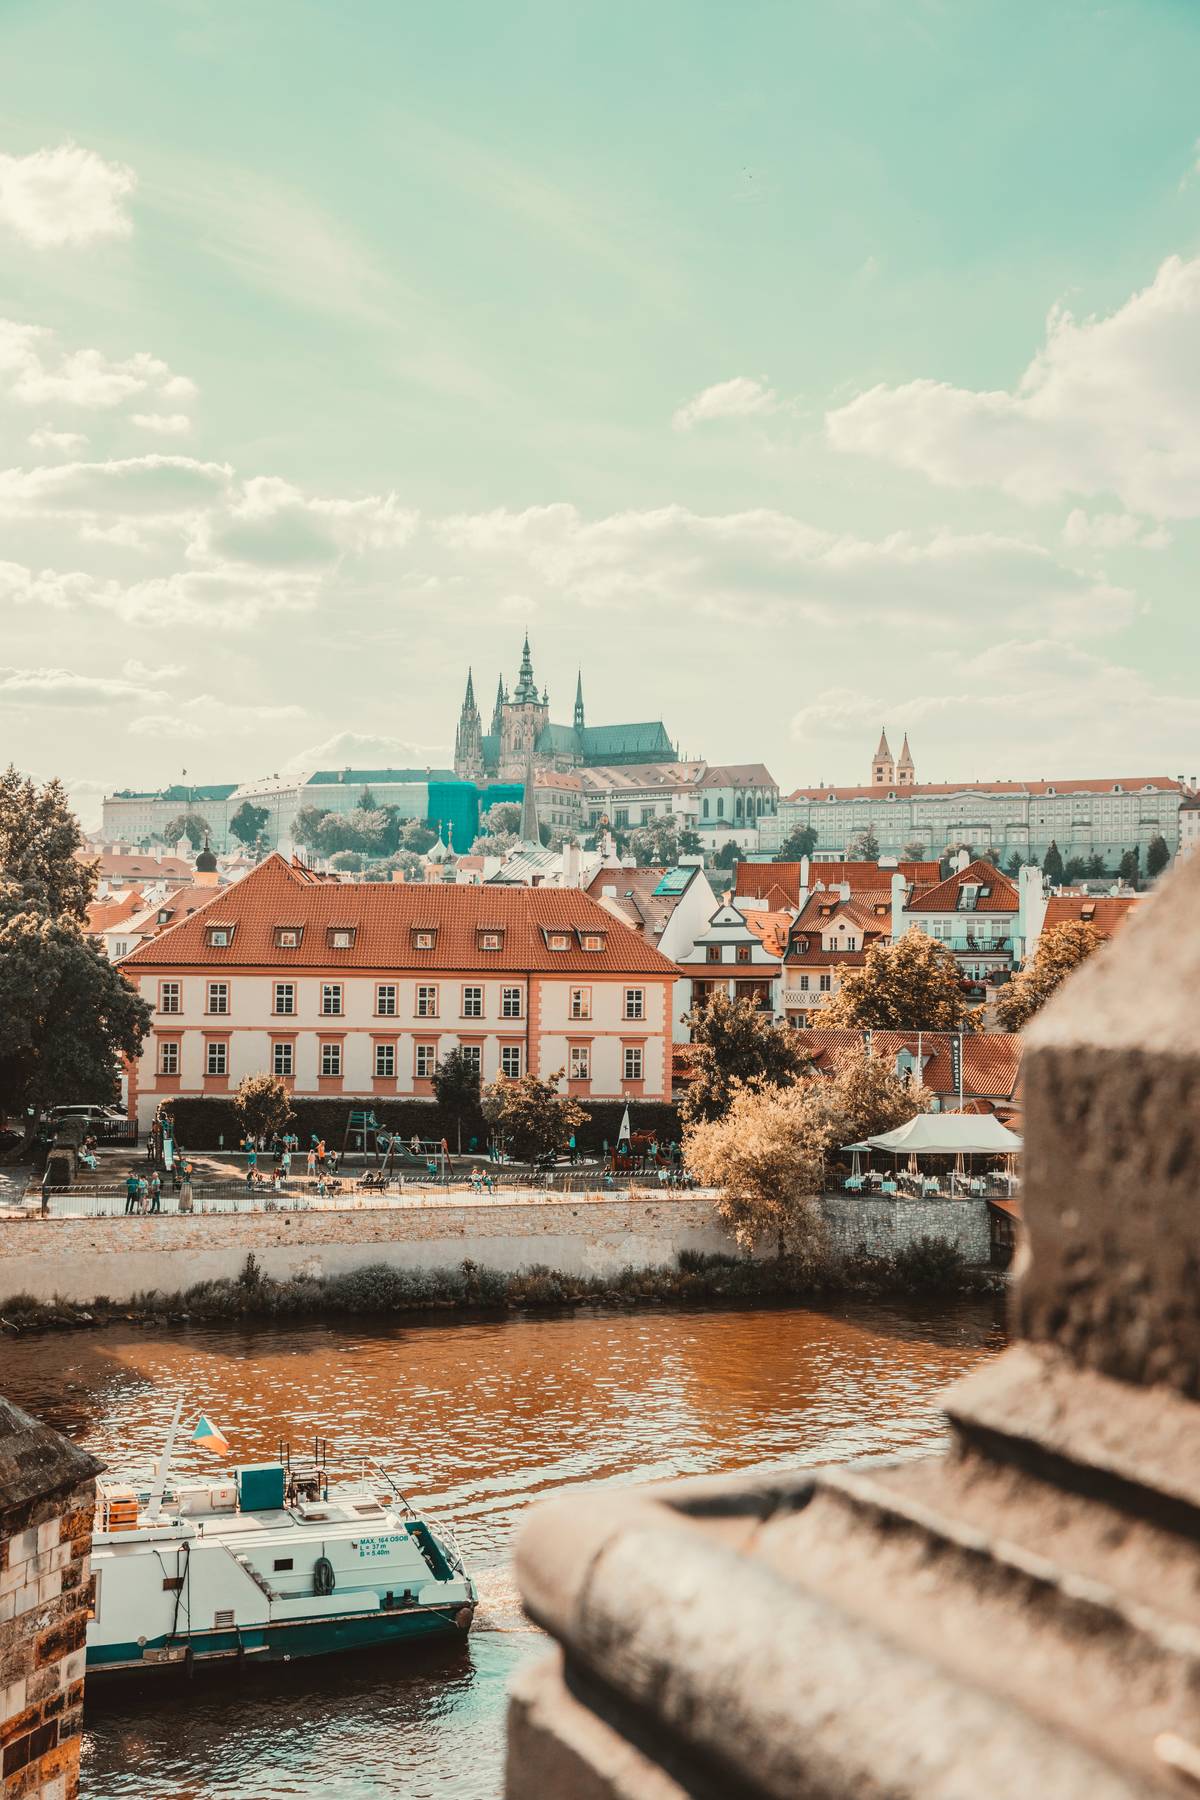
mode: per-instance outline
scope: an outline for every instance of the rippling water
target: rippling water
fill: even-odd
[[[452,1520],[483,1601],[466,1650],[374,1655],[245,1671],[240,1684],[214,1674],[184,1686],[166,1678],[89,1693],[84,1763],[84,1800],[139,1794],[163,1800],[371,1800],[380,1795],[486,1800],[500,1793],[505,1682],[515,1666],[543,1643],[522,1618],[508,1559],[512,1536],[528,1503],[562,1487],[638,1482],[709,1471],[759,1469],[937,1447],[937,1391],[1004,1341],[990,1301],[934,1310],[883,1305],[684,1313],[662,1311],[366,1328],[221,1326],[159,1333],[130,1327],[4,1342],[3,1391],[118,1466],[147,1463],[158,1452],[177,1393],[221,1424],[239,1461],[271,1458],[282,1436],[300,1450],[314,1434],[379,1455],[404,1474],[418,1503]],[[188,1446],[179,1464],[213,1467]]]

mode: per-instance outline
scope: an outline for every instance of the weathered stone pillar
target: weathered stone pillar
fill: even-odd
[[[4,1800],[70,1800],[77,1794],[87,1618],[91,1597],[90,1555],[97,1461],[7,1401],[0,1399],[0,1793]]]
[[[558,1646],[514,1682],[509,1715],[508,1800],[884,1800],[1125,1800],[1154,1794],[1200,1795],[1200,1129],[1200,857],[1175,872],[1118,937],[1083,967],[1030,1030],[1024,1068],[1028,1245],[1019,1262],[1012,1348],[951,1391],[944,1406],[952,1443],[945,1458],[849,1467],[769,1481],[706,1481],[551,1502],[531,1513],[517,1549],[525,1605]]]

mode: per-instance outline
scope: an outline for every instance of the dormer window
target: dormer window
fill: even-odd
[[[584,951],[598,952],[605,950],[606,934],[598,932],[583,932],[580,938],[581,946]]]
[[[328,947],[333,950],[349,950],[353,948],[356,936],[356,928],[351,926],[334,926],[329,928],[328,935]]]
[[[275,944],[278,949],[296,949],[300,947],[303,934],[303,926],[278,926],[275,931]]]
[[[477,933],[477,947],[483,951],[500,951],[503,947],[503,930],[494,928],[482,928]]]
[[[234,927],[231,923],[221,924],[212,923],[207,929],[206,940],[209,947],[218,948],[228,947],[231,943],[234,931]]]
[[[570,946],[570,939],[566,933],[558,932],[550,932],[547,937],[547,944],[550,949],[556,951],[566,951]]]
[[[170,919],[172,913],[167,909],[160,909],[157,915],[157,922],[160,926],[167,924]]]
[[[411,935],[412,948],[419,951],[432,951],[436,944],[436,928],[430,927],[413,928]]]

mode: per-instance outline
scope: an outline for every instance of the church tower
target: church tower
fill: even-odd
[[[896,785],[902,787],[915,785],[915,766],[912,758],[906,732],[901,751],[896,767]]]
[[[581,669],[577,675],[577,688],[574,709],[573,725],[576,732],[583,732],[585,724],[584,704],[582,690]]]
[[[896,769],[895,762],[886,737],[886,729],[883,729],[872,767],[871,786],[893,787],[896,783]]]
[[[464,779],[476,779],[484,773],[481,719],[473,690],[473,673],[469,668],[465,695],[456,734],[454,757],[454,769],[457,776]]]
[[[508,697],[505,689],[502,674],[498,680],[497,692],[491,721],[488,734],[499,739],[502,730],[503,718],[503,709]]]
[[[529,641],[526,633],[517,684],[503,706],[500,740],[500,775],[506,779],[522,779],[526,761],[535,751],[538,740],[549,720],[548,695],[539,693],[533,672]]]

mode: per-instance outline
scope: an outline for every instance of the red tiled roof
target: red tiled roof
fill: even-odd
[[[906,912],[956,912],[959,893],[965,885],[989,885],[992,891],[971,911],[983,914],[1017,912],[1020,905],[1017,886],[993,865],[982,859],[977,859],[944,881],[911,897]]]
[[[338,967],[597,973],[675,975],[675,966],[641,937],[577,889],[373,883],[314,884],[274,854],[241,881],[218,891],[220,905],[209,914],[188,917],[136,950],[122,966],[141,968],[177,966],[298,968],[329,970]],[[234,927],[231,943],[222,949],[208,945],[207,932],[218,916]],[[276,927],[304,925],[300,947],[286,950],[275,946]],[[350,949],[332,950],[327,933],[343,924],[353,926],[356,935]],[[503,947],[499,952],[480,949],[479,934],[491,930],[503,932]],[[580,946],[579,933],[604,933],[605,949],[589,952]],[[415,949],[412,933],[431,928],[437,933],[433,949]],[[564,931],[572,942],[566,951],[550,950],[545,934]]]
[[[826,891],[813,894],[794,921],[795,932],[819,931],[837,919],[844,918],[866,930],[891,934],[891,903],[877,898],[878,890],[866,890],[853,894],[849,900],[844,900],[837,893]],[[884,907],[882,914],[875,911],[876,903]]]
[[[773,956],[781,958],[786,948],[792,917],[791,912],[768,912],[752,908],[742,915],[748,927],[759,939],[764,950]]]
[[[100,900],[94,901],[88,905],[86,928],[90,934],[98,934],[134,917],[146,905],[140,889],[131,888]]]
[[[963,1098],[980,1098],[997,1102],[1012,1101],[1020,1076],[1022,1041],[1019,1033],[964,1033],[963,1038]],[[943,1096],[956,1093],[952,1073],[951,1046],[954,1034],[876,1031],[871,1034],[873,1054],[892,1059],[904,1048],[915,1056],[920,1042],[922,1057],[927,1059],[923,1075],[924,1086]],[[840,1055],[863,1048],[864,1032],[845,1028],[821,1029],[799,1030],[795,1035],[801,1047],[810,1055],[819,1070],[837,1062]]]
[[[840,787],[833,786],[797,790],[787,798],[820,801],[864,798],[880,800],[892,791],[903,799],[912,794],[1026,794],[1032,796],[1044,796],[1051,793],[1064,796],[1080,793],[1110,794],[1119,787],[1124,794],[1134,794],[1147,787],[1162,791],[1182,791],[1179,781],[1173,778],[1143,775],[1136,777],[1119,777],[1100,779],[1069,779],[1026,781],[991,781],[969,780],[945,783],[895,784],[890,788],[881,785]]]
[[[881,889],[890,893],[892,875],[898,871],[907,882],[919,885],[938,881],[941,868],[936,861],[904,860],[889,868],[868,861],[809,861],[809,886],[821,885],[827,889],[845,882],[855,891],[862,889]],[[780,887],[792,906],[799,905],[800,862],[766,863],[738,862],[735,871],[735,892],[760,898],[768,897],[764,884]]]
[[[1110,936],[1127,918],[1144,897],[1136,894],[1101,897],[1059,894],[1048,899],[1044,924],[1044,930],[1066,923],[1092,923],[1105,937]]]
[[[173,878],[190,882],[195,872],[192,865],[178,857],[166,856],[159,859],[147,854],[137,855],[104,851],[96,852],[82,849],[75,852],[76,858],[86,864],[95,864],[99,878],[132,877],[149,881]]]

